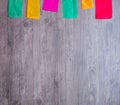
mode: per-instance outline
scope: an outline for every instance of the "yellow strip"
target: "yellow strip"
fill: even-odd
[[[27,11],[27,18],[38,19],[40,18],[40,0],[28,0]]]
[[[89,9],[94,7],[94,5],[93,0],[82,0],[82,9],[84,10],[85,9]]]

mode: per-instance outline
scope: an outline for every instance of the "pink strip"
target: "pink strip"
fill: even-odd
[[[59,0],[44,0],[43,6],[43,10],[54,12],[57,12],[58,10],[58,6]]]

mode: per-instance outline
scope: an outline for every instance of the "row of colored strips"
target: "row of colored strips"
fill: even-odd
[[[112,18],[112,0],[96,0],[96,18],[99,19],[107,19]],[[77,18],[78,16],[78,0],[62,0],[62,4],[63,16],[65,18]],[[8,0],[8,16],[11,18],[21,18],[22,16],[22,10],[23,4],[23,0]],[[40,18],[40,0],[28,0],[27,5],[27,18],[38,19]],[[58,10],[58,8],[59,0],[44,0],[43,6],[43,10],[54,12],[57,12]],[[85,9],[89,9],[94,7],[94,5],[93,0],[82,0],[82,7],[83,11]]]

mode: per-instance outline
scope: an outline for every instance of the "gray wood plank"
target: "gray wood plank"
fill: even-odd
[[[9,51],[8,41],[7,38],[8,40],[7,31],[7,11],[6,6],[7,8],[7,2],[3,0],[1,0],[0,7],[0,105],[8,105],[9,99],[8,100],[9,96],[9,84],[8,86],[9,80],[9,55],[8,57]]]
[[[0,9],[0,105],[120,105],[119,97],[120,89],[120,56],[119,52],[120,46],[120,31],[119,29],[120,25],[120,21],[119,0],[113,0],[113,20],[95,20],[95,9],[84,11],[79,8],[79,18],[77,19],[63,19],[62,17],[61,0],[58,14],[44,11],[41,12],[41,19],[39,20],[25,19],[27,0],[24,1],[23,14],[23,19],[13,19],[7,18],[7,1],[1,0]],[[78,4],[81,9],[81,3]],[[41,0],[41,7],[43,3]]]

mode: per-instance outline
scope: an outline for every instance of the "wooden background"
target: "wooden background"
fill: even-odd
[[[0,105],[120,105],[120,0],[113,0],[113,20],[95,20],[95,10],[93,9],[86,11],[81,11],[81,4],[79,3],[79,19],[63,19],[62,16],[61,1],[58,13],[53,13],[42,11],[40,20],[33,20],[25,18],[26,11],[26,5],[25,5],[28,1],[24,0],[24,17],[21,19],[11,19],[7,18],[7,0],[0,0]]]

